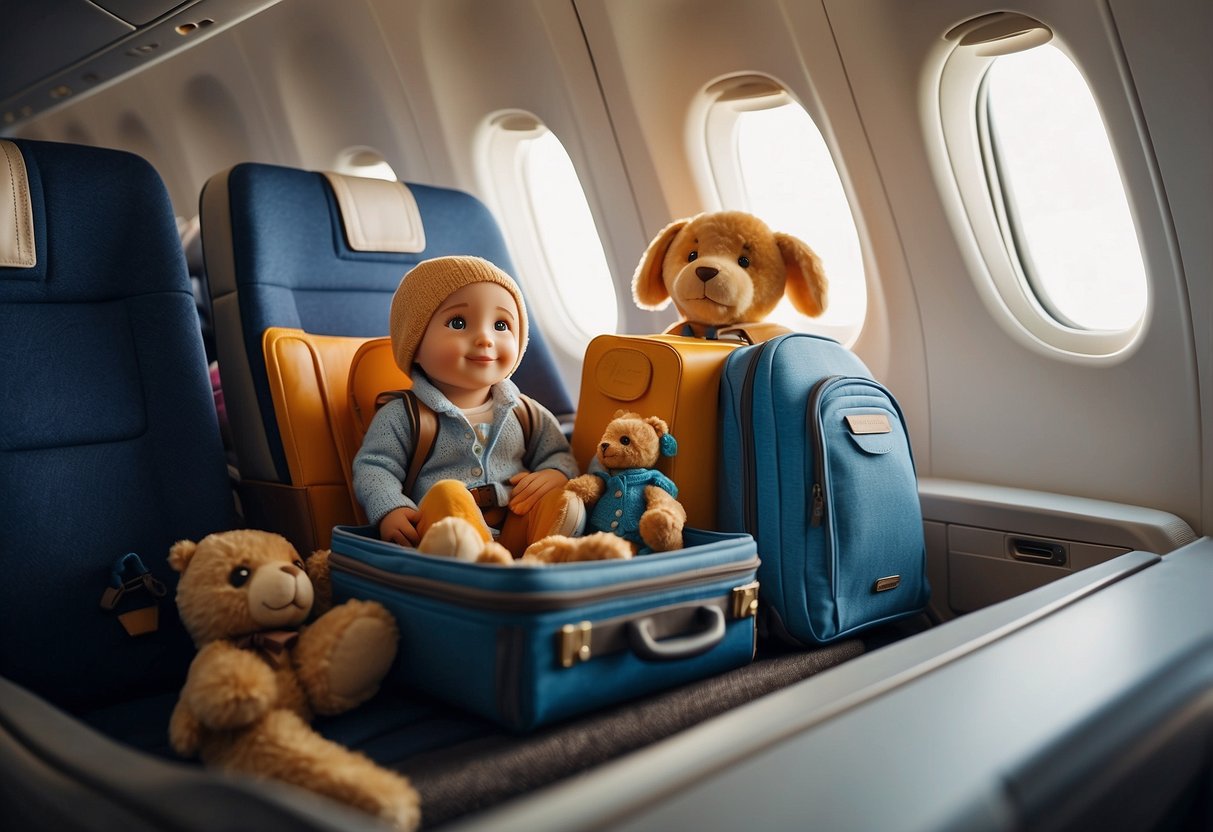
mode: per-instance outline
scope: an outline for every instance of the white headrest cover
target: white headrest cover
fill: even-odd
[[[14,143],[0,139],[0,267],[32,268],[37,264],[31,201],[26,169],[21,152]]]
[[[325,172],[336,197],[342,217],[348,244],[352,250],[372,252],[416,253],[425,249],[425,236],[420,213],[413,195],[403,183],[369,178],[350,176],[333,172]]]

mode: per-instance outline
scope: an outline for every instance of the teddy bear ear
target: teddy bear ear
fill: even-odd
[[[787,273],[786,292],[795,309],[812,318],[820,315],[826,310],[827,302],[828,280],[825,275],[820,259],[809,246],[795,237],[777,231],[774,236],[784,261]]]
[[[646,417],[644,421],[653,428],[659,437],[668,434],[669,430],[667,423],[659,417],[654,416]]]
[[[183,573],[197,548],[197,544],[189,540],[180,540],[171,547],[168,560],[171,567],[179,573]]]
[[[649,243],[633,275],[632,284],[633,299],[637,306],[643,309],[658,310],[665,308],[670,303],[670,297],[664,281],[662,266],[667,251],[678,232],[687,225],[690,219],[680,219],[669,224]]]

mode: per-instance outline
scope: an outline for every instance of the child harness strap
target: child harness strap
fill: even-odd
[[[381,393],[375,398],[376,411],[389,401],[399,398],[403,401],[411,432],[415,439],[414,449],[403,485],[403,493],[410,494],[422,468],[432,454],[439,427],[437,415],[410,390],[393,390]],[[534,400],[520,393],[518,402],[513,411],[521,427],[525,448],[523,461],[529,470],[532,464],[537,440],[535,426],[539,419]]]

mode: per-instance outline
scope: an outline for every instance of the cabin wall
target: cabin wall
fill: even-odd
[[[1195,453],[1186,465],[1201,459],[1201,526],[1205,534],[1213,533],[1213,237],[1211,233],[1210,206],[1213,193],[1213,83],[1213,56],[1208,47],[1213,40],[1213,5],[1203,0],[1175,0],[1164,5],[1167,13],[1158,14],[1159,5],[1141,0],[1110,0],[1110,9],[1147,129],[1162,188],[1160,209],[1170,215],[1178,260],[1174,265],[1183,279],[1191,315],[1202,428],[1199,458]]]
[[[485,127],[494,113],[518,109],[534,114],[559,136],[582,179],[615,280],[623,331],[655,332],[674,314],[637,311],[630,301],[630,275],[647,241],[671,219],[723,207],[705,173],[701,121],[706,86],[729,75],[760,72],[781,82],[816,120],[836,159],[859,229],[868,281],[868,319],[854,347],[905,405],[921,474],[1101,498],[1173,512],[1200,531],[1213,528],[1213,420],[1213,389],[1209,366],[1213,356],[1213,246],[1207,220],[1213,176],[1209,39],[1211,8],[1202,0],[1172,0],[1163,15],[1147,0],[1018,0],[1014,8],[1047,22],[1070,47],[1103,107],[1123,169],[1149,272],[1152,303],[1144,333],[1131,349],[1111,360],[1080,360],[1029,343],[982,298],[983,261],[965,221],[940,129],[939,77],[951,46],[942,35],[962,21],[1007,7],[987,0],[820,0],[659,0],[286,0],[106,90],[47,113],[15,131],[20,136],[127,148],[147,157],[163,175],[178,214],[192,217],[205,179],[238,161],[252,160],[317,169],[331,168],[344,148],[366,145],[380,151],[402,179],[464,188],[499,211],[478,160]],[[566,382],[576,390],[580,356],[558,356]]]
[[[1045,22],[1071,46],[1109,125],[1138,225],[1151,288],[1150,317],[1136,347],[1115,360],[1094,363],[1026,344],[980,300],[975,281],[984,280],[980,258],[962,217],[940,130],[938,81],[949,46],[941,37],[956,24],[1001,7],[972,0],[911,4],[880,0],[856,4],[826,0],[831,22],[892,206],[920,305],[927,357],[932,445],[931,472],[934,476],[984,481],[1143,505],[1175,513],[1198,529],[1201,519],[1201,417],[1192,319],[1165,203],[1160,204],[1149,129],[1137,115],[1135,91],[1124,82],[1121,50],[1103,2],[1019,2],[1016,8]]]

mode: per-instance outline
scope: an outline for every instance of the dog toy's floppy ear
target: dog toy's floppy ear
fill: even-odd
[[[669,304],[670,298],[663,279],[662,268],[665,255],[675,236],[690,220],[680,219],[669,224],[649,243],[633,276],[632,287],[634,301],[641,309],[660,310]]]
[[[774,235],[784,261],[787,273],[786,293],[796,309],[807,316],[814,317],[821,315],[826,309],[828,300],[827,296],[828,284],[820,259],[809,246],[795,237],[777,231]]]

